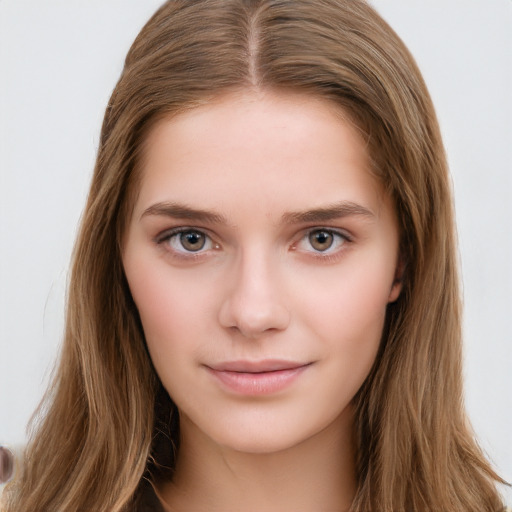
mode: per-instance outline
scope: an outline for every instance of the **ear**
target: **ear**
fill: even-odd
[[[395,271],[394,279],[392,285],[388,299],[388,303],[395,302],[398,298],[402,290],[405,271],[405,258],[402,251],[400,251]]]

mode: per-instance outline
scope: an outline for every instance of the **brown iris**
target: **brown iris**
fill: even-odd
[[[309,241],[311,245],[315,250],[320,251],[324,251],[328,249],[332,246],[334,239],[333,234],[326,230],[317,230],[319,231],[314,231],[309,234]]]
[[[196,231],[184,231],[179,236],[181,245],[188,251],[195,252],[200,250],[204,248],[206,241],[206,237],[203,233]]]

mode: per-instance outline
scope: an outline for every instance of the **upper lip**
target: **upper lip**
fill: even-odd
[[[305,366],[311,363],[306,363],[286,360],[272,359],[265,359],[267,360],[252,361],[244,360],[228,361],[206,366],[215,371],[226,371],[244,373],[262,373],[275,371],[296,369]]]

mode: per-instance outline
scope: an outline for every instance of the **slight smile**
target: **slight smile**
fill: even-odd
[[[210,366],[204,365],[207,369],[221,384],[225,388],[237,394],[255,396],[272,394],[283,390],[294,382],[312,363],[306,363],[278,360],[264,360],[255,362],[249,361],[230,361]]]

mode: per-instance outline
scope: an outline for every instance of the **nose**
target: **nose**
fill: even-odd
[[[258,251],[254,251],[254,254],[242,256],[237,264],[230,271],[228,292],[224,298],[219,313],[219,321],[222,326],[237,331],[247,338],[256,339],[272,332],[285,330],[288,326],[290,321],[290,312],[286,304],[284,291],[280,285],[278,266],[272,264]]]

